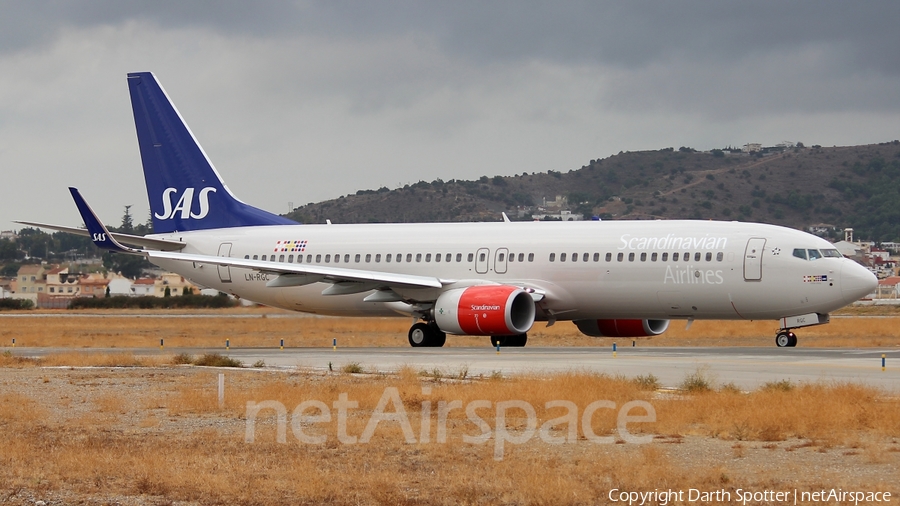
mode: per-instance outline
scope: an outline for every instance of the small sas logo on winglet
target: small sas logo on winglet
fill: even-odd
[[[277,241],[274,252],[302,252],[306,249],[308,242],[307,240],[286,240],[284,241]]]
[[[808,283],[827,282],[828,280],[827,275],[808,275],[803,277],[803,282]]]

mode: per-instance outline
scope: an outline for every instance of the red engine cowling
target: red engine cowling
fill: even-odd
[[[503,285],[482,285],[450,290],[441,294],[436,301],[434,309],[434,319],[440,329],[446,333],[466,335],[513,335],[525,333],[532,327],[535,319],[535,305],[532,296],[520,288]]]
[[[660,335],[667,330],[669,324],[669,320],[654,319],[613,319],[595,320],[577,320],[573,322],[583,334],[594,337],[640,337]]]

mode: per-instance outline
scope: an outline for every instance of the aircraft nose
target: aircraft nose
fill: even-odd
[[[878,281],[875,275],[859,264],[846,258],[841,270],[841,291],[845,303],[850,304],[875,291]]]

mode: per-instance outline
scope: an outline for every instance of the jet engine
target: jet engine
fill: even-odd
[[[535,318],[535,305],[532,296],[520,288],[504,285],[481,285],[449,290],[441,294],[435,302],[433,319],[442,331],[453,334],[470,335],[516,335],[526,333],[533,325]]]
[[[660,335],[667,330],[669,324],[669,320],[656,319],[606,319],[596,320],[593,319],[589,320],[577,320],[573,322],[583,334],[594,337],[640,337]]]

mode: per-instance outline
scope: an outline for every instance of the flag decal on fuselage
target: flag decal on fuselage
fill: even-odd
[[[274,251],[277,252],[304,252],[309,241],[305,240],[285,240],[283,241],[277,241]]]

